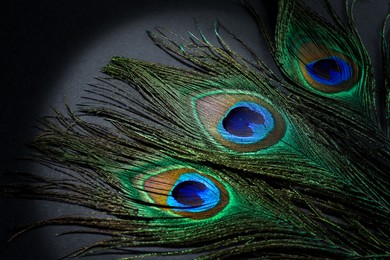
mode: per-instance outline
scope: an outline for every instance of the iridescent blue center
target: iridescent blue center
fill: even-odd
[[[317,60],[306,65],[306,69],[309,75],[316,81],[321,84],[326,85],[333,86],[338,85],[343,82],[349,80],[352,76],[352,69],[348,62],[340,58],[335,56],[329,57]]]
[[[220,199],[220,192],[217,186],[208,178],[197,173],[186,173],[181,175],[174,185],[168,196],[167,203],[174,211],[187,212],[202,212],[213,208],[219,203]]]
[[[243,101],[237,103],[229,109],[229,110],[220,121],[217,127],[218,131],[223,138],[238,144],[251,144],[259,141],[265,138],[270,131],[274,128],[275,122],[271,113],[264,107],[254,102]]]
[[[257,113],[257,112],[252,110],[247,107],[236,107],[230,111],[228,115],[223,119],[222,124],[224,129],[228,132],[234,135],[244,137],[253,136],[253,131],[250,125],[257,124],[264,124],[264,119],[261,114]]]

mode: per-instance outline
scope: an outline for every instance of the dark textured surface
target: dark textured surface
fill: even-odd
[[[2,85],[0,89],[0,116],[2,124],[0,131],[0,170],[2,174],[9,169],[27,169],[31,171],[44,171],[44,174],[50,174],[50,170],[35,167],[12,159],[26,155],[28,151],[24,146],[36,132],[33,125],[37,125],[34,118],[51,113],[50,105],[62,109],[64,96],[72,107],[80,101],[88,82],[93,82],[95,76],[101,76],[99,69],[106,64],[112,56],[125,56],[174,65],[180,65],[158,48],[149,40],[145,31],[157,25],[171,28],[179,34],[185,34],[187,30],[196,31],[192,17],[199,21],[204,35],[212,36],[214,19],[219,18],[221,22],[251,47],[268,57],[254,22],[238,1],[157,1],[96,1],[87,3],[75,1],[45,1],[32,2],[17,1],[6,3],[1,9],[1,32],[0,36]],[[44,229],[27,234],[6,247],[0,254],[0,259],[52,259],[60,257],[74,249],[97,239],[92,236],[67,236],[59,238],[53,235],[69,229],[65,228],[44,228]],[[67,206],[60,206],[54,203],[42,202],[1,200],[0,235],[1,242],[11,234],[16,225],[23,224],[49,217],[73,214],[84,209]],[[364,34],[363,39],[375,64],[379,55],[379,33],[380,25],[389,5],[389,1],[365,1],[356,5],[356,18],[359,28]],[[5,182],[10,179],[2,175],[0,181]],[[104,256],[100,259],[112,259],[116,257]]]

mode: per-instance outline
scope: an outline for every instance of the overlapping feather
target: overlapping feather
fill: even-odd
[[[324,4],[336,20],[337,27],[326,22],[299,1],[280,0],[275,42],[271,41],[260,20],[260,27],[268,39],[271,51],[283,74],[283,78],[274,73],[253,53],[254,62],[249,62],[230,49],[216,30],[221,46],[214,46],[203,36],[192,35],[189,41],[175,39],[175,34],[161,30],[149,33],[153,41],[163,49],[189,65],[192,69],[186,70],[129,58],[115,57],[102,71],[111,77],[91,87],[89,101],[79,107],[77,112],[68,111],[42,121],[42,133],[31,143],[37,151],[36,160],[52,167],[64,177],[38,178],[35,185],[8,185],[1,197],[20,197],[50,200],[85,206],[105,213],[107,217],[66,217],[37,223],[29,228],[52,224],[75,225],[92,228],[91,232],[109,234],[109,239],[74,252],[71,256],[99,253],[109,249],[128,250],[129,254],[154,255],[199,254],[205,258],[228,257],[275,257],[288,258],[311,257],[338,258],[381,257],[389,254],[389,147],[388,130],[382,130],[376,110],[374,81],[368,56],[356,32],[350,9],[347,10],[349,21],[345,25],[335,16],[329,4]],[[349,86],[330,91],[318,87],[302,64],[314,49],[313,65],[320,60],[319,55],[325,55],[323,64],[346,64],[353,72],[339,77]],[[137,247],[174,247],[170,250],[151,252],[137,251]],[[243,127],[234,121],[236,117],[257,121]],[[89,117],[110,123],[90,123]],[[389,53],[384,40],[384,53]],[[327,77],[320,74],[322,84]],[[136,91],[140,96],[137,100],[133,96]],[[344,72],[336,72],[336,79]],[[248,111],[254,115],[246,118]],[[245,130],[243,136],[236,133]]]

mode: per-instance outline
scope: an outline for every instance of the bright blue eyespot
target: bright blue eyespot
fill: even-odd
[[[181,175],[176,182],[171,190],[167,199],[167,203],[174,211],[189,212],[202,212],[213,208],[219,203],[220,199],[220,192],[217,186],[209,179],[199,174],[195,173],[187,173]]]
[[[172,191],[172,195],[175,200],[182,204],[188,205],[190,206],[197,207],[202,206],[203,202],[203,201],[199,195],[199,193],[200,193],[206,189],[206,186],[202,183],[195,181],[184,181],[175,186],[175,187]]]
[[[265,108],[257,103],[244,101],[245,102],[239,102],[232,106],[219,123],[217,129],[220,135],[225,139],[238,144],[252,144],[264,139],[267,135],[275,126],[274,118],[270,112]]]
[[[306,69],[310,76],[316,81],[321,84],[326,85],[333,86],[338,85],[343,82],[349,80],[352,76],[352,69],[348,62],[340,58],[335,56],[329,57],[317,60],[306,65]]]
[[[224,129],[228,132],[234,135],[244,137],[253,136],[253,129],[248,125],[253,124],[263,124],[264,120],[263,116],[257,112],[252,110],[247,107],[236,107],[230,111],[227,116],[223,119],[222,124]]]

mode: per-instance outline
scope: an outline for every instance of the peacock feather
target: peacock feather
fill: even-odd
[[[341,19],[327,0],[320,1],[333,22],[327,21],[299,0],[279,0],[275,28],[270,31],[256,9],[246,2],[242,2],[256,20],[280,73],[272,70],[259,56],[219,22],[215,22],[215,35],[220,44],[214,44],[200,32],[185,39],[168,30],[158,28],[147,33],[156,45],[186,65],[185,69],[124,57],[115,57],[101,70],[109,77],[100,79],[88,89],[89,95],[76,111],[68,107],[65,113],[55,110],[55,115],[41,120],[41,133],[30,143],[36,151],[32,159],[53,169],[52,176],[42,177],[24,174],[35,183],[4,185],[0,197],[41,199],[83,206],[104,214],[67,216],[42,221],[22,229],[12,239],[29,230],[48,225],[78,226],[85,228],[75,233],[105,234],[105,239],[70,253],[68,257],[113,253],[120,257],[151,256],[196,255],[201,258],[332,258],[337,259],[382,258],[390,256],[390,225],[389,174],[390,170],[389,77],[389,55],[384,26],[382,34],[382,50],[385,75],[384,86],[376,86],[369,56],[357,32],[350,3],[345,2],[346,20]],[[252,55],[249,60],[229,47],[221,32],[227,33]]]

